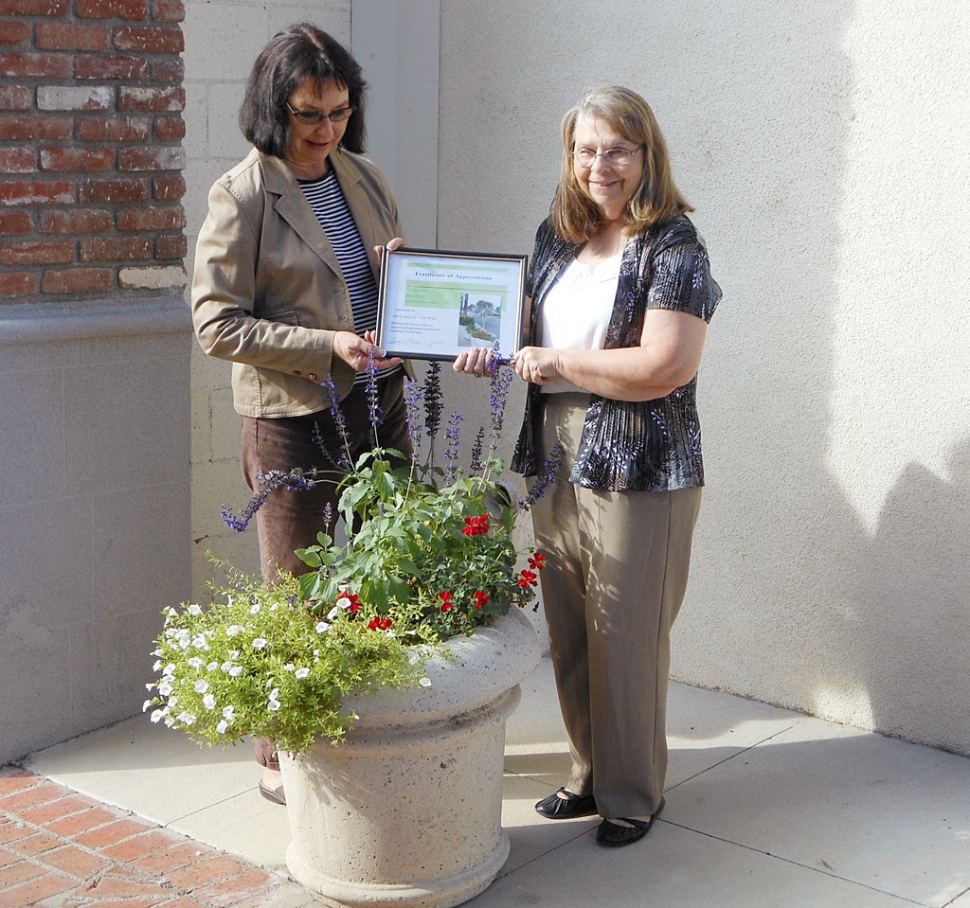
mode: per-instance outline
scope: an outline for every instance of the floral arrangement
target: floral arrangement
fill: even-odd
[[[213,587],[213,602],[166,609],[164,630],[155,643],[157,679],[146,686],[155,694],[144,704],[153,721],[184,730],[201,743],[230,744],[250,735],[271,737],[281,751],[300,752],[319,736],[338,742],[355,718],[340,707],[346,693],[380,687],[430,683],[421,669],[437,645],[451,636],[468,633],[533,600],[544,558],[539,552],[518,553],[511,539],[516,519],[541,495],[551,478],[558,452],[520,503],[500,481],[503,465],[496,453],[512,371],[502,365],[491,375],[491,423],[477,432],[467,471],[458,466],[461,414],[452,413],[445,430],[444,467],[434,465],[434,443],[441,426],[440,365],[434,362],[422,383],[409,380],[405,388],[413,456],[379,446],[380,415],[373,369],[367,386],[375,448],[350,464],[347,452],[324,454],[346,473],[339,487],[338,507],[347,529],[347,542],[338,545],[331,532],[320,533],[316,544],[296,553],[312,569],[298,578],[285,575],[276,583],[250,578],[229,568],[229,586]],[[274,490],[307,488],[317,481],[313,474],[297,470],[262,475],[260,489],[240,514],[224,508],[225,524],[241,532]],[[332,416],[345,439],[343,417],[331,383]],[[430,440],[428,457],[419,459],[422,437]]]

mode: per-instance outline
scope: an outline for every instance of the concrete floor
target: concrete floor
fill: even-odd
[[[563,784],[568,758],[548,658],[523,684],[523,701],[508,725],[503,823],[511,839],[511,856],[491,887],[468,904],[471,908],[505,908],[522,905],[619,908],[658,905],[672,908],[898,908],[909,905],[970,908],[970,760],[719,693],[672,684],[668,728],[671,755],[664,813],[645,841],[610,851],[594,843],[595,819],[550,822],[535,815],[533,803]],[[154,725],[140,716],[34,754],[25,768],[265,868],[286,873],[284,855],[289,836],[285,810],[261,799],[256,790],[258,774],[248,746],[220,751],[200,750],[182,734]]]

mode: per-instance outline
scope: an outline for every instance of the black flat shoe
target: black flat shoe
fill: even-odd
[[[643,838],[650,830],[655,820],[665,806],[665,799],[662,798],[660,803],[650,820],[645,821],[629,818],[617,818],[632,825],[628,826],[621,826],[612,822],[608,819],[604,819],[597,830],[596,840],[599,844],[609,846],[620,846],[630,844]]]
[[[536,812],[547,819],[570,819],[590,816],[598,814],[595,798],[591,795],[579,795],[561,788],[558,792],[543,799],[536,803],[535,808]],[[561,792],[566,797],[560,797]]]

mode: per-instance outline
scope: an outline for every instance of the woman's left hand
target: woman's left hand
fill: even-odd
[[[511,363],[514,372],[522,379],[540,385],[546,384],[552,379],[561,376],[559,352],[555,349],[532,346],[527,346],[520,349],[513,357]]]
[[[378,245],[374,247],[376,253],[379,261],[381,260],[385,249],[392,252],[406,244],[403,237],[394,237],[384,245]]]

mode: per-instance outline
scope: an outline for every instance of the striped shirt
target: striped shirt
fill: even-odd
[[[367,331],[377,329],[378,290],[362,240],[339,185],[335,172],[332,168],[318,180],[297,180],[303,193],[324,230],[334,250],[350,295],[354,320],[354,332],[362,337]],[[366,384],[367,372],[359,372],[354,385]],[[382,379],[399,370],[399,366],[381,373]]]

